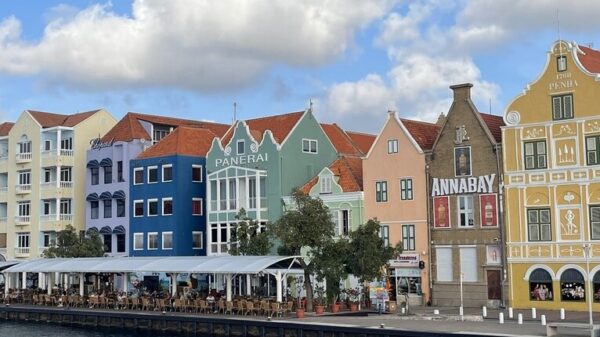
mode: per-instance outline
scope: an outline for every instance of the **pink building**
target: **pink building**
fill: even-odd
[[[388,272],[393,289],[392,296],[408,292],[411,305],[426,303],[429,299],[429,269],[427,207],[426,162],[425,153],[431,149],[439,130],[437,125],[423,122],[399,119],[394,112],[389,112],[389,117],[363,162],[363,174],[365,219],[376,218],[382,224],[381,235],[390,245],[402,244],[403,252],[390,262],[390,268]]]

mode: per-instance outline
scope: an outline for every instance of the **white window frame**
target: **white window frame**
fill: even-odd
[[[191,176],[192,182],[202,183],[203,181],[203,166],[201,165],[196,164],[192,164],[192,178]],[[193,170],[196,168],[200,169],[200,180],[193,180]]]
[[[416,229],[414,224],[405,224],[401,226],[402,236],[402,247],[403,251],[415,251],[416,249]],[[407,243],[405,246],[405,242]]]
[[[133,185],[142,185],[144,180],[143,177],[144,168],[134,168],[133,173]],[[141,171],[142,173],[142,177],[141,182],[137,182],[136,179],[136,172],[140,172]]]
[[[171,164],[166,164],[161,166],[161,181],[164,182],[172,182],[173,180],[173,165]],[[165,173],[165,168],[170,168],[171,170],[171,179],[169,180],[165,180],[165,176],[164,171]]]
[[[197,201],[201,202],[200,203],[200,214],[194,214],[193,211],[193,206],[192,209],[192,216],[202,216],[203,214],[203,198],[192,198],[192,202]]]
[[[473,195],[458,195],[457,198],[457,217],[458,228],[475,228],[474,207],[474,200]],[[465,210],[461,209],[461,200],[465,200],[469,199],[470,197],[471,203],[470,201],[471,206],[470,210],[465,207]],[[466,224],[463,225],[461,222],[461,214],[465,214]],[[468,224],[469,215],[473,225]]]
[[[236,154],[239,155],[244,155],[245,153],[245,140],[237,140],[236,145]],[[240,150],[240,144],[242,144],[242,150],[240,153],[239,148]]]
[[[451,282],[454,280],[453,271],[453,250],[451,246],[446,246],[442,247],[435,247],[436,261],[436,273],[435,277],[437,282]],[[446,277],[439,277],[441,276],[448,276]]]
[[[31,216],[31,202],[29,201],[25,201],[23,202],[18,202],[18,208],[17,206],[18,215],[21,216]]]
[[[303,138],[302,141],[302,149],[301,149],[303,153],[318,154],[318,140],[314,139]],[[304,146],[305,142],[309,143],[308,144],[308,151],[305,151]],[[312,151],[312,144],[316,145],[315,146],[315,151]]]
[[[386,247],[390,245],[390,238],[389,225],[381,225],[380,228],[380,238],[382,238],[384,242],[384,246],[386,246]]]
[[[161,246],[162,250],[173,250],[173,232],[171,231],[167,231],[169,232],[162,232],[161,235]],[[171,235],[171,246],[170,248],[166,248],[165,245],[165,235]]]
[[[52,141],[50,140],[45,140],[44,142],[44,146],[43,150],[46,151],[52,151]]]
[[[158,232],[148,232],[147,235],[147,245],[146,243],[147,250],[158,250]],[[153,236],[154,236],[156,241],[156,247],[154,248],[150,248],[150,237]]]
[[[15,246],[17,248],[30,248],[31,246],[31,233],[29,232],[18,232],[20,233],[16,233],[16,237]],[[28,243],[25,246],[24,243]]]
[[[375,190],[376,194],[376,201],[377,203],[381,203],[388,202],[389,198],[387,185],[387,181],[385,180],[380,180],[375,182],[376,186]],[[378,193],[380,193],[381,198],[379,199],[381,200],[377,200]]]
[[[400,181],[400,199],[403,201],[409,201],[414,199],[414,188],[413,179],[408,177],[406,178],[401,178]]]
[[[388,154],[393,154],[398,153],[398,139],[389,139],[388,142]]]
[[[162,204],[161,214],[164,216],[169,216],[173,215],[173,199],[172,197],[168,197],[166,198],[162,198],[161,206]],[[171,201],[171,213],[169,214],[165,214],[165,201]]]
[[[133,234],[134,239],[133,242],[133,250],[138,251],[143,250],[144,248],[144,233],[137,232]],[[140,246],[137,246],[136,243],[138,238],[140,238]]]
[[[149,184],[153,184],[158,183],[159,179],[158,178],[158,166],[154,165],[155,166],[148,166],[146,170],[147,174],[147,183]],[[150,170],[156,170],[156,181],[152,182],[150,180]]]
[[[140,200],[134,200],[133,203],[133,216],[136,217],[143,217],[145,212],[144,211],[143,207],[144,201],[143,199],[138,199]],[[142,204],[142,215],[136,215],[136,205],[138,204]]]
[[[331,194],[332,192],[332,186],[333,178],[331,175],[327,174],[320,177],[320,193],[323,194]]]
[[[478,265],[477,246],[459,246],[460,271],[463,277],[463,282],[478,282]],[[467,258],[473,256],[474,258],[473,264],[469,265],[466,264]],[[469,254],[466,253],[469,252]]]
[[[147,211],[146,213],[148,217],[152,217],[157,216],[159,215],[158,210],[158,199],[156,198],[152,198],[154,199],[148,199],[147,202]],[[157,204],[156,210],[156,214],[150,214],[150,203],[152,202],[156,202]]]
[[[203,232],[201,231],[192,231],[192,249],[195,250],[199,250],[203,249]],[[200,235],[200,247],[195,247],[193,246],[194,240],[194,235]]]

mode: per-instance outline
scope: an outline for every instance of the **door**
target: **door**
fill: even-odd
[[[488,299],[493,300],[501,300],[501,270],[487,270],[487,279],[488,295]]]

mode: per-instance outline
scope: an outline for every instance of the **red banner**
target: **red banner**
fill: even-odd
[[[450,228],[450,219],[449,200],[449,196],[442,196],[440,197],[433,197],[434,228]]]
[[[480,223],[482,228],[489,227],[498,227],[497,206],[497,194],[480,194]]]

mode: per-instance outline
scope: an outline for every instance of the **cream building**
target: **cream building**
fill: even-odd
[[[85,189],[86,169],[85,165],[86,153],[91,140],[102,136],[116,124],[116,120],[106,111],[102,109],[70,115],[57,114],[27,110],[22,113],[12,127],[7,123],[2,125],[11,130],[7,132],[0,132],[0,244],[5,243],[0,252],[7,260],[34,258],[39,257],[43,250],[54,242],[57,232],[63,229],[69,224],[79,230],[85,230]]]

